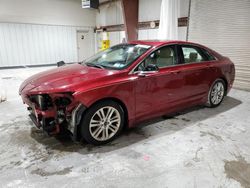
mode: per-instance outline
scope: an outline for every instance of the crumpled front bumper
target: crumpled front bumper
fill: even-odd
[[[36,127],[40,129],[41,128],[45,131],[50,135],[54,135],[59,133],[61,128],[60,129],[60,125],[56,122],[56,119],[57,115],[55,110],[53,109],[48,110],[44,111],[41,110],[36,108],[34,104],[31,103],[31,105],[26,103],[28,106],[27,108],[30,113],[29,116]]]
[[[30,113],[30,115],[29,116],[37,128],[42,129],[45,131],[50,135],[55,135],[67,130],[71,133],[73,140],[77,140],[78,138],[78,129],[81,119],[83,113],[86,109],[86,107],[80,103],[78,102],[72,102],[69,106],[65,112],[65,120],[62,122],[58,121],[59,117],[58,110],[55,106],[50,108],[46,110],[42,110],[38,108],[37,107],[31,100],[30,102],[28,95],[22,94],[21,93],[22,101],[29,106],[27,108]]]

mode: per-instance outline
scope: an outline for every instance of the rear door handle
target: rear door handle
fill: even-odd
[[[182,71],[172,71],[169,73],[174,74],[178,74]]]
[[[214,67],[210,65],[208,65],[207,64],[206,69],[212,69]]]

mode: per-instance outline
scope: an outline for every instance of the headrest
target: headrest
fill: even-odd
[[[171,57],[172,53],[172,49],[170,48],[163,48],[159,50],[158,50],[157,54],[162,58],[167,58]]]
[[[196,61],[196,60],[198,56],[198,54],[194,52],[193,52],[189,54],[189,57],[190,61]]]

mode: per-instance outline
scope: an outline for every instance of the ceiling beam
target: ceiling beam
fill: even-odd
[[[122,31],[126,30],[125,29],[125,28],[124,24],[118,24],[114,25],[111,25],[101,26],[97,28],[96,26],[95,31],[99,30],[101,31],[105,30],[109,32]],[[138,29],[158,29],[159,27],[159,22],[161,21],[157,20],[153,20],[151,21],[139,22],[138,25]],[[178,27],[187,27],[188,19],[188,17],[180,17],[182,18],[178,18]],[[153,22],[155,23],[155,27],[152,28],[151,25],[152,21]]]

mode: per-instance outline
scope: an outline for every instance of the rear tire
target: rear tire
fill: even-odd
[[[111,100],[107,100],[101,102],[94,105],[88,109],[81,122],[81,134],[82,136],[88,143],[96,145],[100,145],[105,144],[115,139],[120,133],[124,125],[124,112],[121,106],[117,103]]]
[[[226,93],[225,82],[221,79],[217,79],[212,85],[209,92],[208,97],[208,99],[207,106],[213,108],[219,106],[223,100]]]

